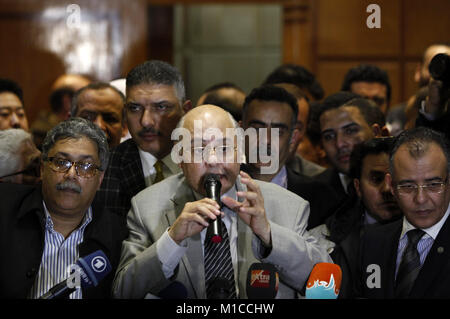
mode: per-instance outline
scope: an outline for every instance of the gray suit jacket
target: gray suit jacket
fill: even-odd
[[[156,295],[174,280],[181,282],[186,286],[189,298],[206,298],[202,244],[200,233],[187,239],[187,251],[170,279],[166,279],[156,252],[156,242],[180,214],[187,202],[195,201],[194,194],[181,173],[168,178],[157,184],[149,187],[137,194],[132,200],[132,206],[127,218],[130,235],[123,243],[120,263],[114,281],[113,295],[118,298],[144,298],[147,293]],[[242,220],[238,217],[238,272],[239,298],[246,298],[246,282],[248,269],[252,263],[259,262],[271,263],[277,267],[280,279],[277,298],[296,298],[296,292],[302,289],[314,265],[319,262],[332,262],[328,254],[306,230],[309,211],[309,203],[293,193],[271,183],[256,181],[262,191],[266,213],[270,223],[273,249],[265,259],[260,255],[264,249],[260,240]],[[245,186],[237,178],[236,185],[237,190],[246,190]]]

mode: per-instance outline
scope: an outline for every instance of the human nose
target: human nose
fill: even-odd
[[[19,119],[16,113],[14,112],[12,112],[10,118],[10,123],[11,127],[15,128],[20,127],[20,124]]]
[[[106,128],[106,124],[104,120],[103,121],[103,117],[99,114],[100,115],[97,115],[94,121],[94,125],[95,124],[106,133],[107,132]]]
[[[69,177],[74,178],[78,175],[76,169],[75,163],[71,163],[71,165],[69,169],[64,173],[64,176],[68,176]]]
[[[150,109],[145,108],[142,114],[141,119],[141,125],[144,127],[151,127],[155,126],[155,121],[153,111],[152,113]]]
[[[426,190],[422,187],[418,186],[414,195],[414,201],[420,204],[426,202],[428,196]]]
[[[348,145],[348,140],[344,133],[338,131],[336,135],[336,146],[339,148],[341,148]]]

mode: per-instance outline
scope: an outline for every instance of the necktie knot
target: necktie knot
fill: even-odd
[[[425,233],[423,230],[419,229],[414,229],[407,232],[408,239],[412,246],[413,245],[415,248],[422,237]]]
[[[154,183],[156,183],[164,179],[163,170],[163,164],[161,160],[157,160],[154,166],[156,173]]]

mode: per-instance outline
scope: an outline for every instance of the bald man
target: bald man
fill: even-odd
[[[218,298],[216,287],[220,285],[222,295],[226,298],[247,298],[246,288],[247,272],[252,263],[259,262],[270,263],[278,269],[280,281],[276,298],[295,298],[305,284],[314,264],[331,261],[329,256],[306,231],[309,209],[308,202],[275,184],[252,180],[250,176],[240,170],[241,150],[236,147],[238,135],[225,133],[238,127],[229,113],[214,105],[203,105],[192,109],[180,120],[177,133],[183,136],[181,149],[176,143],[172,157],[182,154],[181,173],[168,178],[142,191],[132,199],[132,206],[128,216],[128,226],[132,235],[123,242],[121,261],[115,280],[113,294],[119,298],[144,298],[148,294],[157,295],[175,281],[186,286],[187,298]],[[206,174],[216,174],[222,184],[220,192],[222,207],[207,197],[204,185]],[[219,243],[212,243],[208,228],[209,224],[220,216],[223,240]],[[216,257],[223,261],[218,265],[211,262]],[[220,251],[220,258],[216,256],[214,251]],[[206,134],[215,128],[215,134]]]

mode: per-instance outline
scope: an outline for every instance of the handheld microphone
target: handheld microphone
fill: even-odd
[[[160,299],[187,299],[187,295],[188,295],[186,287],[180,282],[178,281],[174,281],[166,287],[160,291],[158,295]]]
[[[221,188],[221,184],[219,176],[215,174],[207,174],[204,180],[204,189],[205,187],[207,197],[212,199],[215,201],[221,206],[220,195]],[[207,238],[211,240],[215,243],[220,243],[222,240],[222,226],[220,220],[221,216],[217,216],[217,218],[213,221],[211,221],[207,231]]]
[[[210,288],[208,294],[208,299],[228,299],[230,294],[230,283],[227,279],[220,277],[216,277],[213,281],[210,286]]]
[[[307,282],[306,291],[306,299],[337,299],[340,289],[342,278],[342,271],[340,267],[336,264],[330,263],[317,263],[313,268]]]
[[[277,294],[279,282],[279,278],[278,273],[276,269],[272,264],[266,263],[253,263],[248,270],[247,279],[246,291],[249,299],[274,299]]]
[[[97,286],[102,279],[110,272],[112,268],[108,259],[101,249],[94,252],[84,257],[78,259],[76,263],[77,269],[79,272],[79,276],[81,287],[85,289],[93,286]],[[70,277],[53,287],[38,299],[57,299],[68,298],[71,293],[75,291],[77,287],[71,282],[69,282],[71,275]]]

